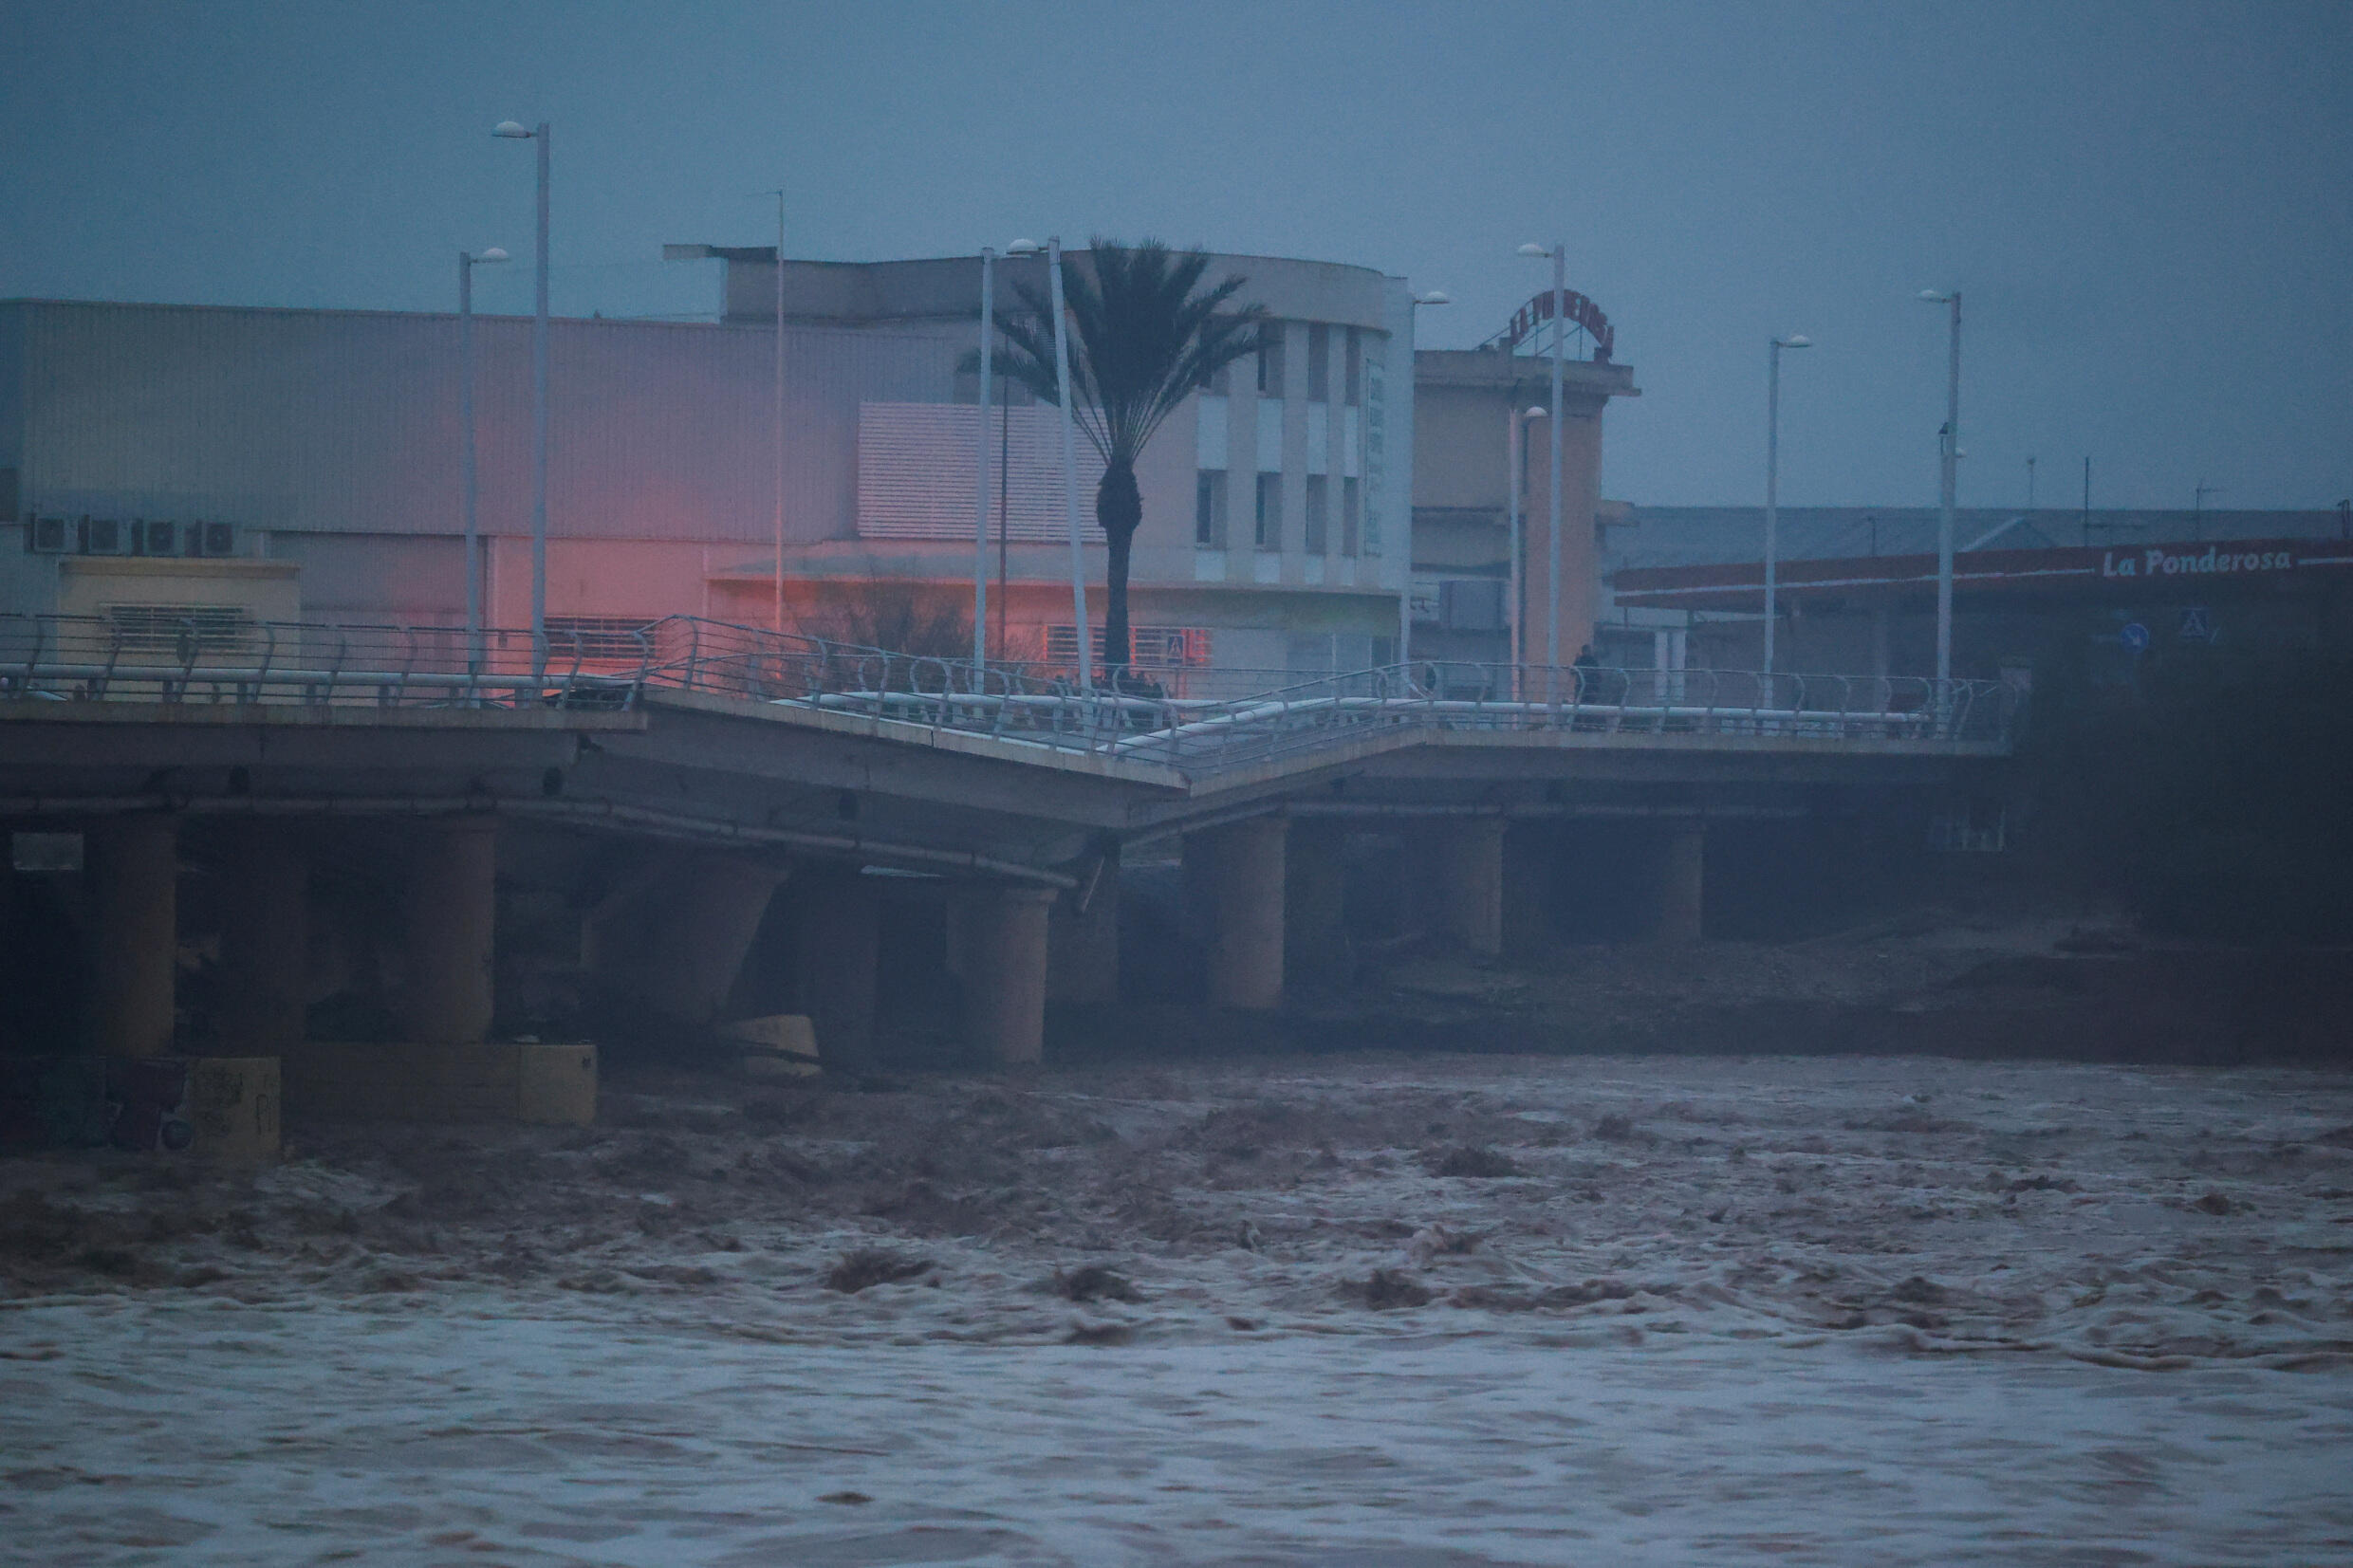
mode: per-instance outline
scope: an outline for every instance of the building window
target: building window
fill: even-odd
[[[1195,544],[1198,547],[1222,548],[1226,537],[1228,506],[1228,476],[1223,470],[1204,470],[1197,473],[1196,485]]]
[[[1263,397],[1279,398],[1285,396],[1285,351],[1286,330],[1282,323],[1269,322],[1262,323],[1260,351],[1256,358],[1257,371],[1257,392]]]
[[[1201,385],[1198,390],[1214,396],[1226,396],[1231,393],[1232,368],[1230,363],[1217,367]]]
[[[1278,473],[1261,473],[1256,476],[1254,542],[1260,549],[1280,549],[1281,544],[1282,479]]]
[[[1305,478],[1305,528],[1304,546],[1306,553],[1311,556],[1322,556],[1327,551],[1327,480],[1325,476],[1311,474]]]
[[[1505,582],[1499,579],[1447,579],[1439,583],[1439,621],[1446,629],[1470,632],[1491,632],[1505,630]]]
[[[1360,554],[1361,481],[1356,478],[1343,478],[1342,488],[1342,555],[1353,557]]]
[[[1361,391],[1362,354],[1362,337],[1358,329],[1351,327],[1346,330],[1343,369],[1343,402],[1348,406],[1359,406],[1361,402]]]
[[[1310,401],[1324,401],[1327,399],[1330,327],[1323,323],[1314,323],[1308,328],[1307,397]]]

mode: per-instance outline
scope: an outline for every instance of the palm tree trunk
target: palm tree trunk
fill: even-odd
[[[1128,584],[1132,541],[1140,521],[1140,492],[1131,465],[1117,462],[1107,468],[1098,489],[1097,518],[1108,543],[1104,660],[1108,683],[1117,691],[1125,684],[1132,656],[1132,641],[1129,616]]]

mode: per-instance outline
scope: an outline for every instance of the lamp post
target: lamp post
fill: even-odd
[[[1411,504],[1405,508],[1407,516],[1404,577],[1398,601],[1399,616],[1396,664],[1401,668],[1411,663],[1413,574],[1411,551]],[[1422,306],[1441,306],[1453,304],[1451,295],[1441,290],[1428,290],[1408,294],[1408,320],[1417,332],[1409,335],[1417,339],[1418,308]],[[1405,346],[1409,364],[1416,346],[1410,342]]]
[[[1948,416],[1940,435],[1940,506],[1937,544],[1936,674],[1940,687],[1951,678],[1955,516],[1959,434],[1959,383],[1962,297],[1959,290],[1942,291],[1921,290],[1920,301],[1949,304]]]
[[[2202,541],[2203,520],[2203,502],[2209,495],[2223,493],[2220,488],[2208,485],[2200,478],[2194,489],[2193,539]]]
[[[1508,460],[1510,468],[1509,542],[1508,546],[1509,588],[1508,624],[1514,699],[1518,694],[1519,668],[1524,660],[1522,649],[1524,574],[1522,526],[1525,423],[1547,415],[1548,410],[1539,405],[1522,410],[1515,406],[1508,414]]]
[[[1059,236],[1051,236],[1047,245],[1055,335],[1064,490],[1068,536],[1077,645],[1076,655],[1082,692],[1093,695],[1091,633],[1086,603],[1084,568],[1075,467],[1075,443],[1071,397],[1072,380],[1063,272],[1063,254]],[[1034,242],[1018,242],[1009,248],[1009,254],[1035,254]]]
[[[1566,332],[1566,245],[1560,242],[1549,248],[1530,243],[1519,247],[1519,255],[1539,258],[1549,255],[1553,265],[1553,336],[1550,371],[1550,444],[1547,666],[1554,671],[1560,667],[1560,563],[1563,537],[1563,482],[1564,450],[1563,384]]]
[[[1763,673],[1769,677],[1775,670],[1775,642],[1777,623],[1777,520],[1778,408],[1781,352],[1786,348],[1811,347],[1811,340],[1801,334],[1772,338],[1769,354],[1769,429],[1763,562],[1764,600],[1764,628]]]
[[[785,631],[786,426],[785,192],[780,187],[772,192],[777,201],[777,242],[775,251],[775,299],[773,470],[773,629],[780,635]]]
[[[477,254],[463,249],[459,250],[459,337],[461,366],[460,409],[462,434],[461,478],[467,602],[466,617],[469,673],[478,673],[482,654],[482,603],[477,497],[477,436],[474,402],[475,378],[472,326],[472,269],[476,265],[504,263],[510,259],[504,249],[491,248]]]
[[[531,626],[535,674],[544,674],[547,655],[546,633],[548,415],[547,402],[549,287],[549,125],[542,120],[533,130],[510,120],[496,125],[491,135],[506,139],[533,139],[536,143],[537,200],[536,226],[536,269],[533,335],[533,444],[532,597]]]
[[[997,479],[997,542],[996,656],[1000,661],[1009,659],[1010,549],[1010,397],[1005,397],[998,402],[999,427]],[[1044,257],[1045,248],[1034,240],[1020,238],[1007,245],[1005,259]]]
[[[986,633],[988,603],[988,525],[991,458],[987,415],[991,406],[993,334],[993,272],[996,252],[985,246],[980,249],[980,334],[976,432],[977,463],[975,545],[973,563],[973,662],[976,692],[986,661]]]

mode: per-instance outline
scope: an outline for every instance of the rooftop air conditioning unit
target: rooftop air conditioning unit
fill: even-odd
[[[178,525],[169,520],[136,520],[132,526],[134,554],[154,557],[168,557],[179,554]]]
[[[235,528],[233,524],[225,522],[190,523],[185,530],[188,538],[188,554],[209,557],[230,557],[235,553]]]
[[[115,556],[126,553],[126,526],[120,520],[84,517],[78,522],[78,553],[96,556]]]
[[[69,519],[60,516],[35,516],[28,519],[26,525],[26,546],[28,553],[62,554],[68,550],[72,542],[72,530]]]

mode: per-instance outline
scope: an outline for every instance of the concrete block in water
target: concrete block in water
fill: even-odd
[[[599,1071],[597,1047],[592,1043],[491,1042],[422,1043],[307,1042],[286,1057],[286,1092],[294,1114],[342,1119],[468,1122],[493,1121],[585,1125],[594,1121]]]

